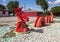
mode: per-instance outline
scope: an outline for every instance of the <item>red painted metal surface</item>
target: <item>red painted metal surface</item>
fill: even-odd
[[[45,25],[49,25],[51,18],[50,20],[50,15],[46,15],[45,20]]]
[[[50,22],[53,22],[53,18],[54,16],[52,12],[51,11],[49,18],[50,16]]]
[[[34,27],[40,27],[45,24],[44,21],[44,19],[42,18],[44,18],[42,14],[39,16],[38,16],[35,22]]]
[[[16,32],[19,32],[17,33],[21,32],[25,32],[29,31],[29,30],[25,22],[29,20],[29,18],[25,15],[21,14],[24,12],[22,12],[22,8],[17,8],[15,9],[17,20],[18,20],[17,23],[16,28]]]

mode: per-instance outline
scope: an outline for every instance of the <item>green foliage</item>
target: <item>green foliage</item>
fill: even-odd
[[[44,12],[47,11],[48,7],[48,4],[46,0],[36,0],[36,4],[39,5],[40,5]]]
[[[60,6],[56,6],[52,8],[51,7],[51,11],[55,13],[59,13],[60,11]]]
[[[48,11],[47,10],[44,14],[44,16],[49,15],[50,15],[50,12]]]
[[[53,12],[55,16],[60,16],[60,6],[56,6],[50,9],[52,10],[49,10]]]
[[[0,9],[6,9],[6,7],[4,5],[0,4]]]
[[[14,13],[14,8],[17,8],[19,6],[19,2],[17,1],[10,1],[7,5],[8,10],[12,13]]]

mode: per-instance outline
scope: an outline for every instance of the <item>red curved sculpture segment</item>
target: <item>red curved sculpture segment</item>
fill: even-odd
[[[38,16],[35,22],[34,27],[42,27],[40,26],[44,25],[44,21],[42,13],[40,16]]]
[[[25,22],[29,20],[29,19],[24,13],[23,15],[22,8],[19,8],[19,7],[15,9],[17,20],[16,28],[16,32],[25,32],[29,31],[29,29],[26,24]]]
[[[25,22],[29,21],[29,19],[25,13],[22,13],[22,17]]]
[[[52,11],[50,14],[50,22],[53,22],[53,16],[54,18]]]
[[[50,22],[50,17],[49,16],[51,15],[46,15],[45,19],[45,23],[47,26]]]

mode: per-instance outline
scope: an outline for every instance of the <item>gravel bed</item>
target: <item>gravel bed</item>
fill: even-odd
[[[6,26],[0,27],[0,42],[60,42],[60,22],[55,22],[53,23],[52,23],[48,26],[40,27],[40,29],[36,30],[31,30],[30,33],[20,34],[14,35],[11,37],[8,36],[4,38],[2,37],[8,32],[9,34],[10,32],[12,36],[13,32],[10,31],[12,30],[16,27],[13,26],[16,26],[12,24],[12,26],[10,25],[11,26]],[[33,28],[35,27],[31,24],[29,24],[29,28]],[[54,18],[54,21],[59,21],[57,19],[55,20]],[[35,20],[30,20],[33,21]],[[12,20],[13,20],[13,19],[12,18]],[[14,28],[13,29],[13,27],[14,27]]]
[[[39,30],[31,30],[30,33],[22,34],[18,34],[14,37],[15,36],[11,37],[4,38],[0,38],[0,42],[60,42],[60,23],[52,23],[48,26],[42,27],[41,26]],[[5,28],[3,27],[4,28],[0,27],[0,37],[1,37],[7,32],[9,32],[11,29],[8,28],[7,30],[5,26]]]

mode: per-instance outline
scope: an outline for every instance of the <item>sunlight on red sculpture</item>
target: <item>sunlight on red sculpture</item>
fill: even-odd
[[[21,32],[25,32],[29,31],[29,29],[26,24],[25,22],[29,21],[29,18],[24,14],[23,13],[22,8],[19,8],[19,7],[15,9],[15,11],[17,19],[16,31],[14,31],[20,33]]]
[[[49,15],[50,17],[49,13],[48,15],[46,15],[45,19],[45,23],[47,26],[50,22],[50,20]]]
[[[50,13],[46,15],[45,20],[45,24],[47,25],[52,22],[53,22],[53,13],[51,11]]]
[[[44,21],[43,17],[44,19],[43,14],[40,14],[37,18],[35,22],[34,27],[42,27],[40,26],[44,25]]]
[[[50,22],[53,22],[53,17],[54,17],[52,12],[50,12]]]

